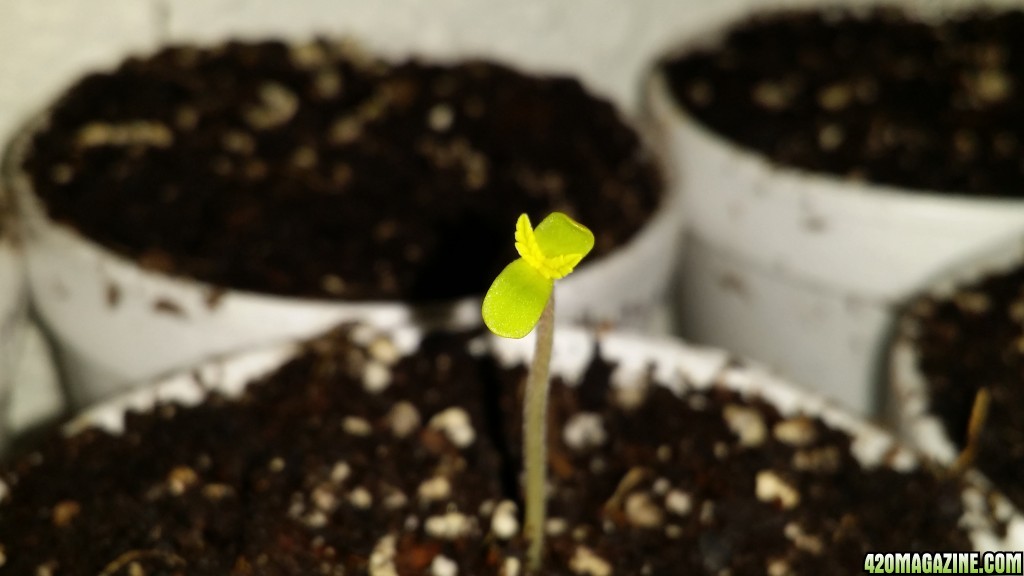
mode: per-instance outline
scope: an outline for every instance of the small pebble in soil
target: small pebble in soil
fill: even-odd
[[[519,531],[519,523],[515,503],[509,500],[503,500],[496,506],[491,522],[491,532],[498,538],[504,540],[512,539]]]
[[[584,546],[578,546],[571,560],[570,567],[574,573],[587,576],[610,576],[612,573],[612,567],[606,560],[598,556],[591,550]]]
[[[432,560],[430,567],[430,572],[431,576],[457,576],[459,571],[457,565],[453,560],[442,555],[438,555]]]
[[[545,525],[545,533],[550,537],[556,537],[564,535],[567,531],[569,527],[568,522],[563,518],[557,517],[547,518]]]
[[[773,428],[773,434],[776,440],[791,446],[798,447],[803,447],[813,443],[816,439],[815,429],[812,422],[807,417],[795,417],[777,422]]]
[[[521,561],[517,558],[511,557],[513,558],[506,558],[502,565],[499,576],[520,576],[521,570]]]
[[[447,478],[443,476],[437,476],[426,480],[419,485],[417,492],[419,500],[426,503],[433,501],[438,501],[448,499],[451,493],[451,485]]]
[[[771,470],[763,470],[757,473],[755,490],[758,499],[765,502],[776,502],[784,509],[794,508],[800,501],[800,496],[794,487],[783,479],[778,473]]]
[[[348,416],[343,419],[342,424],[342,428],[346,433],[354,436],[365,437],[370,435],[373,431],[372,426],[366,419],[354,416]]]
[[[463,514],[456,511],[451,511],[441,515],[427,517],[424,526],[425,532],[430,535],[441,539],[454,540],[464,536],[474,530],[474,521]]]
[[[693,503],[692,497],[686,492],[679,490],[671,490],[665,497],[665,509],[678,516],[686,516],[692,511]]]
[[[396,538],[395,534],[388,534],[380,539],[374,547],[369,560],[369,572],[371,576],[399,576],[396,568],[395,561],[397,553]]]
[[[346,480],[351,475],[351,467],[346,461],[338,461],[332,466],[330,474],[330,480],[336,484],[340,484]]]
[[[583,451],[603,445],[607,439],[605,429],[600,415],[592,413],[580,413],[571,417],[565,425],[562,436],[565,443],[570,449],[577,451]]]
[[[763,420],[757,411],[750,408],[734,405],[729,405],[724,408],[723,417],[730,428],[739,438],[741,445],[745,447],[756,447],[762,445],[766,437],[766,428]]]
[[[391,375],[390,371],[383,363],[375,361],[371,361],[366,363],[363,374],[363,387],[368,392],[376,394],[384,391],[391,383]]]
[[[784,531],[785,536],[795,544],[800,549],[811,553],[817,555],[822,553],[824,549],[824,543],[818,536],[810,535],[803,530],[800,525],[794,522],[785,524]]]
[[[383,499],[383,504],[386,509],[391,510],[400,510],[408,505],[408,497],[402,491],[391,488]]]
[[[662,523],[663,517],[663,513],[659,506],[655,503],[650,494],[643,492],[637,492],[626,496],[624,509],[627,520],[634,526],[640,528],[652,528],[659,527]]]
[[[428,422],[428,426],[442,431],[445,435],[456,447],[465,448],[473,444],[477,435],[464,408],[454,407],[445,410],[436,415]]]
[[[408,402],[402,401],[395,404],[388,414],[387,418],[392,434],[398,438],[403,438],[408,436],[420,427],[421,419],[420,414],[416,407]]]
[[[349,503],[354,507],[360,509],[369,509],[373,503],[373,497],[369,490],[364,487],[358,486],[349,493],[348,498]]]

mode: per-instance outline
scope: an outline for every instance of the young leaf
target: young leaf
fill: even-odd
[[[553,289],[553,280],[546,278],[524,259],[520,258],[508,265],[498,276],[486,294],[482,306],[482,315],[485,325],[497,335],[508,338],[523,338],[534,328],[540,317]]]
[[[571,254],[578,255],[580,259],[586,256],[592,249],[594,245],[594,237],[591,231],[568,216],[559,212],[554,212],[545,218],[537,227],[534,233],[543,254],[549,258]]]
[[[522,214],[516,223],[515,246],[521,257],[505,268],[496,279],[485,296],[482,307],[482,315],[486,326],[494,333],[508,338],[521,338],[527,335],[537,323],[551,295],[554,280],[567,276],[593,247],[594,238],[590,230],[561,213],[555,212],[546,217],[534,231],[527,214]]]

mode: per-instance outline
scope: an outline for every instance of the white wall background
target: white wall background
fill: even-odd
[[[706,26],[708,21],[736,11],[756,0],[219,0],[0,0],[0,139],[4,140],[31,114],[41,108],[62,89],[87,70],[112,66],[128,54],[147,52],[166,42],[215,41],[230,37],[308,37],[314,34],[352,35],[374,49],[395,56],[418,53],[437,58],[473,55],[498,57],[528,69],[574,73],[584,78],[589,86],[629,107],[637,101],[639,79],[648,60],[676,37]]]
[[[863,6],[868,0],[0,0],[0,140],[5,140],[21,121],[87,70],[114,65],[127,54],[146,52],[165,42],[214,41],[228,37],[309,36],[314,34],[353,35],[375,49],[397,56],[416,52],[435,57],[477,55],[501,58],[531,69],[577,73],[594,89],[631,108],[636,103],[640,78],[651,58],[682,38],[714,27],[716,23],[765,5],[820,5],[830,1]],[[940,5],[1020,4],[1021,0],[941,0]],[[928,5],[936,0],[870,0]]]

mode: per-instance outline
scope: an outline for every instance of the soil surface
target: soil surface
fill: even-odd
[[[977,447],[976,466],[983,472],[1020,507],[1024,507],[1024,424],[1019,416],[1024,413],[1024,276],[1024,269],[1017,269],[1010,272],[992,275],[958,289],[953,296],[946,298],[923,297],[909,307],[909,320],[915,327],[913,331],[918,358],[918,368],[925,380],[930,402],[929,411],[938,417],[955,446],[964,447],[968,421],[976,394],[982,386],[988,389],[991,399]]]
[[[596,231],[593,261],[629,240],[649,218],[661,198],[662,183],[653,159],[610,103],[590,95],[574,78],[528,76],[499,64],[479,61],[445,66],[415,61],[388,63],[368,57],[349,44],[321,41],[292,47],[279,42],[231,43],[214,48],[170,47],[146,58],[129,59],[113,72],[89,75],[71,88],[58,103],[47,128],[35,136],[26,167],[52,218],[71,224],[92,239],[155,270],[189,276],[221,286],[275,294],[326,298],[434,301],[482,293],[513,256],[510,240],[518,214],[527,212],[536,223],[553,210],[564,211]]]
[[[400,358],[386,341],[360,338],[357,346],[344,330],[310,344],[306,353],[248,388],[238,400],[216,396],[196,408],[164,405],[149,414],[132,414],[121,437],[92,429],[66,440],[55,437],[45,446],[6,465],[0,474],[9,491],[0,508],[0,574],[125,575],[417,575],[521,574],[520,499],[515,481],[519,450],[518,398],[525,368],[502,368],[487,356],[470,353],[479,343],[474,335],[431,335],[415,356]],[[611,385],[614,366],[596,359],[576,387],[554,381],[551,418],[552,490],[545,575],[812,574],[861,574],[864,551],[965,550],[971,546],[958,525],[962,510],[958,482],[922,470],[900,473],[884,467],[863,467],[849,454],[850,438],[808,417],[784,417],[762,402],[717,389],[676,395],[650,382],[630,395]]]
[[[768,13],[737,25],[714,44],[703,46],[663,63],[673,94],[689,113],[716,132],[783,165],[865,181],[922,190],[1009,197],[1024,196],[1024,48],[1024,11],[977,12],[941,22],[923,23],[892,9],[854,14],[834,11]]]

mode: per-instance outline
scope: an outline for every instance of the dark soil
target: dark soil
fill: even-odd
[[[703,47],[663,62],[673,93],[689,113],[716,132],[783,165],[913,189],[991,196],[1021,197],[1024,193],[1024,88],[1024,11],[976,12],[938,23],[921,23],[893,9],[854,14],[834,11],[768,13],[736,25],[716,45]]]
[[[964,447],[967,425],[975,396],[981,387],[988,388],[991,398],[987,415],[977,446],[976,465],[1020,507],[1024,506],[1024,423],[1020,420],[1024,410],[1024,268],[1004,273],[994,274],[961,288],[950,298],[924,297],[913,303],[908,312],[918,355],[918,367],[925,380],[930,400],[930,411],[939,418],[955,445]]]
[[[486,62],[441,65],[419,62],[385,63],[360,54],[350,45],[320,41],[292,48],[280,42],[232,43],[214,48],[172,47],[146,58],[129,59],[114,72],[89,75],[71,88],[55,107],[49,127],[36,136],[26,166],[53,219],[72,224],[90,238],[153,269],[244,290],[315,298],[441,300],[481,293],[514,255],[510,241],[517,216],[524,211],[536,222],[554,210],[565,211],[596,231],[593,260],[627,242],[647,220],[659,202],[662,185],[654,161],[610,103],[592,96],[573,78],[528,76],[498,64]]]
[[[468,336],[430,336],[419,354],[393,362],[390,348],[378,342],[365,349],[348,341],[343,332],[312,343],[308,353],[248,389],[239,401],[217,397],[191,409],[165,405],[148,415],[132,414],[123,437],[92,430],[65,441],[59,439],[5,467],[1,475],[11,492],[0,506],[0,574],[129,575],[371,574],[376,575],[455,574],[513,574],[524,548],[517,535],[519,497],[513,487],[519,452],[518,391],[525,370],[499,368],[490,358],[467,353]],[[957,524],[961,511],[958,482],[923,471],[899,473],[883,468],[864,469],[848,454],[849,438],[808,417],[782,418],[771,406],[724,391],[690,392],[681,398],[652,384],[641,394],[623,395],[609,386],[613,365],[595,360],[578,388],[555,383],[551,426],[553,483],[546,575],[593,575],[764,574],[861,574],[864,551],[965,550],[971,546]]]

